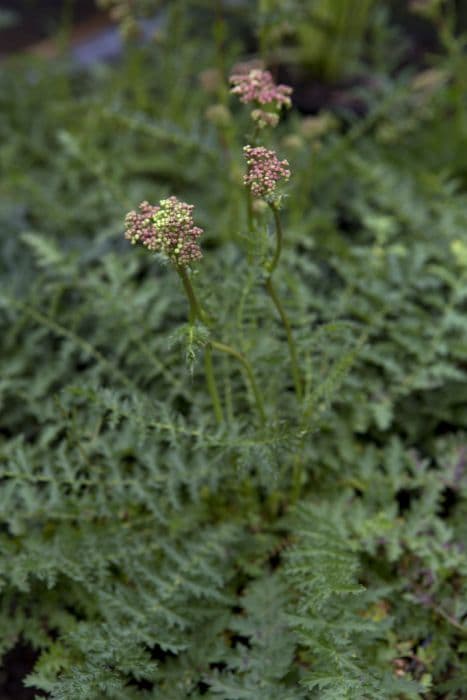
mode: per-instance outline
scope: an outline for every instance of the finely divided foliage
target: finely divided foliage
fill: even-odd
[[[239,99],[239,79],[227,103],[227,78],[216,96],[232,117],[222,125],[204,119],[213,95],[196,88],[196,71],[212,67],[219,49],[197,39],[197,26],[184,25],[172,2],[166,36],[148,49],[133,49],[118,66],[82,76],[46,64],[0,67],[2,181],[0,185],[0,354],[3,362],[0,383],[0,650],[5,660],[17,644],[31,646],[37,659],[25,680],[33,695],[61,700],[241,700],[430,700],[463,698],[466,683],[467,395],[467,205],[458,143],[465,143],[465,114],[445,125],[460,103],[454,74],[423,108],[403,81],[368,99],[368,115],[359,121],[323,120],[315,131],[292,110],[282,123],[252,124],[247,107]],[[242,151],[244,145],[261,154],[263,171],[275,167],[267,189],[253,190]],[[268,76],[268,89],[283,98],[261,106],[277,118],[291,93]],[[239,57],[226,47],[229,66]],[[161,266],[156,251],[172,264]]]

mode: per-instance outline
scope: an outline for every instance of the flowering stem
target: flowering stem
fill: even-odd
[[[208,389],[210,394],[216,421],[221,424],[223,420],[223,412],[215,378],[213,368],[211,347],[206,346],[205,351],[205,370]],[[204,323],[205,319],[205,315],[199,303],[188,275],[185,267],[177,266],[176,269],[181,279],[190,305],[189,322],[192,326],[197,319]]]
[[[189,321],[192,325],[197,318],[203,322],[205,321],[205,315],[197,299],[190,279],[186,271],[186,268],[182,266],[177,266],[176,269],[182,281],[190,306]]]
[[[251,192],[249,188],[246,188],[246,195],[247,211],[248,231],[251,236],[254,231],[254,222],[253,201]]]
[[[286,334],[289,350],[292,374],[296,393],[300,400],[302,397],[302,385],[296,352],[295,344],[293,339],[291,327],[289,321],[282,304],[273,285],[271,277],[269,277],[266,282],[266,289],[277,310],[283,324]]]
[[[211,347],[236,358],[242,365],[247,375],[256,403],[261,422],[264,425],[266,418],[262,401],[253,373],[251,366],[247,359],[240,353],[233,348],[225,344],[214,340],[210,340],[205,352],[205,366],[208,389],[210,393],[216,419],[219,423],[223,421],[223,414],[219,394],[213,373]],[[190,304],[190,322],[192,325],[197,318],[204,323],[206,318],[204,311],[198,301],[185,267],[177,266],[177,271],[181,278]]]
[[[251,141],[255,146],[257,143],[259,138],[260,132],[260,128],[258,124],[256,123],[251,137]]]
[[[296,346],[293,338],[292,329],[286,313],[274,287],[272,280],[272,275],[278,264],[280,258],[282,247],[283,232],[278,209],[272,202],[269,205],[273,213],[275,222],[276,234],[276,247],[274,255],[269,267],[269,273],[265,284],[266,290],[277,310],[285,330],[288,343],[292,374],[295,389],[298,399],[301,399],[303,395],[302,382],[297,356]]]
[[[279,212],[277,208],[274,203],[270,202],[269,205],[272,211],[274,217],[276,233],[276,247],[274,256],[270,264],[269,273],[269,277],[271,277],[278,264],[280,257],[282,249],[283,232],[282,225],[280,218]]]
[[[256,404],[260,418],[261,424],[264,425],[266,421],[266,417],[263,404],[262,399],[257,386],[250,363],[242,354],[230,346],[214,340],[210,340],[211,346],[219,351],[234,357],[241,363],[247,375]]]

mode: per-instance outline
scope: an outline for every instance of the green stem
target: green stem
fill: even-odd
[[[291,326],[287,316],[280,300],[273,285],[271,277],[269,277],[266,282],[266,290],[274,304],[283,324],[286,334],[289,351],[292,374],[295,390],[298,398],[302,399],[302,382],[298,362],[295,344],[293,339]]]
[[[190,306],[189,321],[192,325],[197,318],[203,322],[206,320],[205,314],[200,305],[195,294],[192,284],[185,267],[177,266],[176,269],[182,281]]]
[[[278,209],[277,208],[274,203],[269,203],[269,206],[272,211],[274,218],[276,234],[276,244],[275,253],[273,258],[270,264],[269,271],[269,277],[271,277],[277,266],[279,261],[282,249],[283,233],[282,225]]]
[[[231,355],[239,361],[243,367],[247,375],[251,389],[255,399],[262,426],[267,421],[261,396],[256,383],[250,363],[242,354],[230,346],[217,341],[211,340],[210,342],[213,348],[214,348],[221,352]]]
[[[300,495],[302,482],[303,466],[304,468],[303,455],[299,453],[295,455],[292,478],[291,504],[295,504],[298,500]]]
[[[247,359],[240,353],[233,348],[225,344],[210,339],[209,343],[211,347],[215,348],[221,352],[228,354],[236,358],[242,365],[248,377],[249,381],[256,403],[262,424],[264,425],[266,418],[262,401],[261,396],[258,390],[251,366]],[[206,316],[198,301],[189,277],[184,267],[178,266],[176,269],[182,280],[190,306],[190,324],[193,324],[197,318],[203,322],[206,320]],[[212,356],[209,347],[206,350],[206,360],[205,364],[208,388],[210,392],[216,418],[220,423],[223,419],[223,415],[218,391],[214,376],[212,365]]]
[[[291,365],[292,375],[296,394],[299,400],[302,398],[303,394],[301,373],[300,372],[296,348],[289,319],[273,285],[272,276],[279,262],[282,249],[283,233],[279,212],[276,206],[272,202],[269,205],[273,213],[275,223],[276,235],[276,246],[274,255],[269,267],[269,274],[266,280],[265,287],[280,317],[286,333]]]
[[[208,345],[205,349],[205,366],[206,380],[213,407],[216,420],[219,424],[223,422],[223,412],[218,390],[214,374],[211,349]],[[189,303],[190,308],[189,315],[189,322],[192,326],[198,318],[203,323],[206,318],[205,314],[198,301],[185,267],[177,266],[177,271],[182,281]]]

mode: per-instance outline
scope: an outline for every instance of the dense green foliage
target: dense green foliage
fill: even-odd
[[[250,127],[246,110],[228,95],[225,81],[207,87],[205,69],[234,63],[244,51],[238,38],[213,43],[174,10],[171,24],[146,48],[129,48],[119,64],[83,74],[62,62],[41,65],[28,59],[0,66],[0,241],[1,251],[0,508],[1,654],[22,640],[37,649],[39,659],[25,682],[55,700],[220,698],[226,700],[349,700],[462,698],[466,684],[467,542],[467,239],[465,58],[454,49],[438,59],[437,72],[383,78],[366,96],[366,117],[304,118],[293,110],[268,140],[291,164],[292,176],[283,205],[284,253],[275,277],[294,327],[305,386],[303,403],[293,395],[286,338],[263,288],[263,263],[271,226],[269,212],[260,212],[257,236],[248,236],[241,150]],[[143,199],[154,202],[172,193],[195,205],[205,254],[193,282],[214,323],[213,334],[243,351],[252,363],[266,405],[267,425],[260,427],[239,366],[225,355],[213,357],[227,420],[216,426],[203,373],[204,328],[187,334],[187,302],[175,273],[123,239],[123,217]]]

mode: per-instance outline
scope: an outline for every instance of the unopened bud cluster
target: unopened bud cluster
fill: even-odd
[[[291,107],[291,101],[290,96],[292,92],[292,88],[285,85],[276,85],[270,72],[265,70],[253,69],[245,73],[238,73],[234,74],[230,77],[230,81],[233,86],[231,92],[239,96],[240,101],[244,103],[256,103],[259,105],[271,105],[276,109],[283,107]]]
[[[133,210],[127,214],[125,221],[126,232],[125,237],[133,243],[140,243],[151,251],[159,252],[165,255],[176,265],[182,267],[187,266],[201,258],[202,253],[197,240],[204,230],[194,225],[193,216],[193,206],[178,200],[174,195],[169,198],[161,201],[159,206],[154,206],[145,201],[139,205],[139,213]]]
[[[249,187],[253,195],[258,198],[271,199],[275,193],[277,182],[282,179],[286,181],[290,178],[289,164],[287,160],[280,161],[277,157],[276,153],[261,146],[257,147],[253,147],[248,145],[243,148],[247,163],[247,172],[244,178],[244,184]]]
[[[269,126],[275,128],[279,122],[279,115],[275,112],[269,112],[264,110],[258,109],[254,109],[251,113],[251,117],[256,124],[261,128]]]

